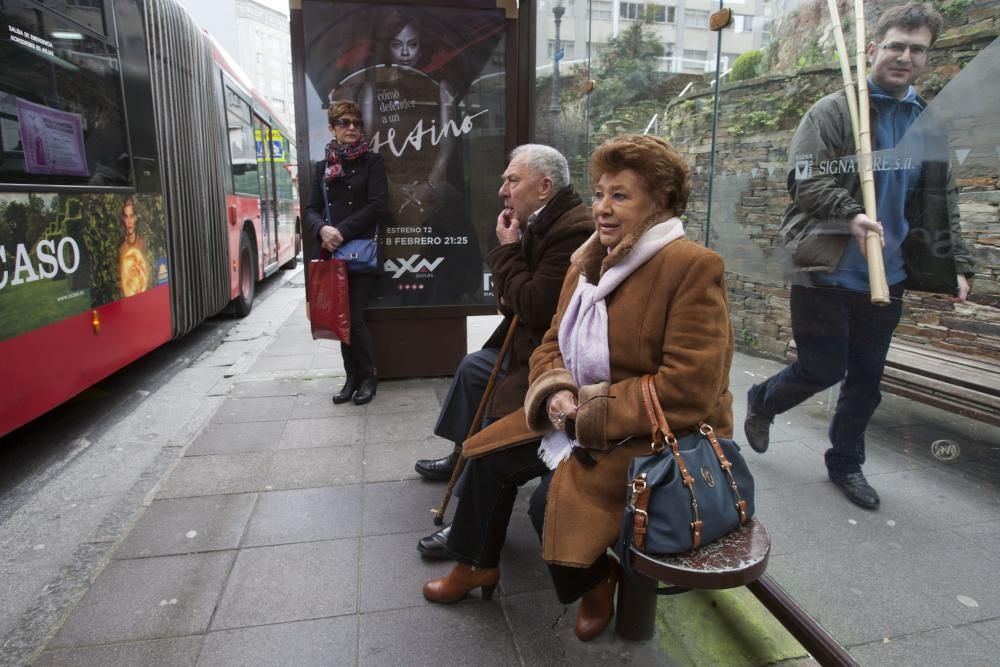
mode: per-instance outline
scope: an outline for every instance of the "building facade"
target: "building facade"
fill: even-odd
[[[563,65],[599,59],[609,40],[637,21],[648,21],[651,32],[657,36],[666,48],[659,69],[665,72],[701,73],[715,70],[717,36],[709,30],[709,17],[720,8],[716,0],[661,0],[657,2],[629,2],[622,0],[542,0],[539,4],[539,27],[536,45],[537,62],[541,71],[552,62],[556,49],[556,21],[554,9],[560,5],[563,9],[559,33]],[[768,43],[772,9],[770,0],[733,0],[725,4],[734,10],[734,21],[723,34],[721,69],[727,71],[737,56],[750,50],[763,48]]]

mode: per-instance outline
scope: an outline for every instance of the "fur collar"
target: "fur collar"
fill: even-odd
[[[672,217],[663,212],[656,212],[626,236],[609,252],[605,246],[601,245],[597,231],[579,248],[571,255],[571,263],[578,267],[588,282],[596,284],[608,269],[622,262],[625,257],[629,254],[636,243],[651,227]]]

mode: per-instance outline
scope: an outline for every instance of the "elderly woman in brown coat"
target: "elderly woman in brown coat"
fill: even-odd
[[[685,163],[667,143],[656,137],[629,135],[607,141],[591,156],[596,232],[573,256],[553,323],[531,358],[531,383],[523,413],[505,418],[466,443],[470,475],[474,496],[461,499],[451,534],[465,532],[463,553],[453,553],[458,563],[450,575],[425,584],[424,595],[433,601],[454,601],[478,586],[488,598],[500,575],[496,566],[504,534],[496,529],[496,502],[512,484],[522,484],[526,476],[542,476],[529,508],[560,602],[580,601],[575,630],[584,641],[598,636],[610,622],[619,568],[606,551],[615,540],[625,504],[627,468],[632,458],[649,452],[650,430],[639,380],[652,373],[662,409],[676,434],[705,421],[727,438],[732,432],[731,396],[728,381],[733,346],[722,259],[715,253],[685,239],[681,219],[690,190]],[[540,432],[545,433],[540,448],[524,443]]]

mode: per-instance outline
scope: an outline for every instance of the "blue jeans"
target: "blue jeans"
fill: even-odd
[[[833,288],[792,285],[790,304],[793,335],[797,348],[798,360],[751,390],[749,400],[754,411],[767,417],[783,413],[817,393],[844,380],[828,434],[832,447],[824,454],[830,477],[840,477],[860,470],[865,460],[864,432],[881,399],[879,387],[891,338],[901,316],[902,284],[890,287],[891,304],[884,306],[872,305],[869,293]]]

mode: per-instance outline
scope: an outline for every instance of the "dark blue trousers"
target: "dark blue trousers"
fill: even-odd
[[[797,348],[798,360],[756,387],[750,397],[752,407],[760,414],[773,417],[786,411],[839,382],[843,381],[829,432],[831,447],[824,455],[831,476],[842,476],[860,470],[865,460],[865,430],[882,398],[879,387],[891,338],[901,316],[902,285],[890,287],[891,304],[883,306],[871,305],[869,294],[846,289],[792,285],[790,304],[793,335]]]
[[[434,434],[460,445],[467,436],[480,403],[493,368],[499,355],[499,350],[494,348],[485,348],[466,355],[455,372],[434,430]],[[498,379],[505,373],[509,363],[509,358],[502,367]]]

